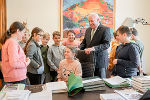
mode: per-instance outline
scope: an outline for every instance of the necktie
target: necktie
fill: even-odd
[[[95,29],[92,29],[91,34],[91,41],[93,37],[95,32]]]

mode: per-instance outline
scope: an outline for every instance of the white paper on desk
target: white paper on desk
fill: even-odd
[[[52,91],[54,93],[67,92],[67,86],[65,82],[63,81],[59,81],[57,82],[52,82],[46,83],[46,87],[47,91]]]
[[[120,77],[121,76],[117,76],[110,78],[106,79],[102,79],[105,81],[113,85],[122,85],[120,84],[124,83],[128,81],[126,80],[125,79]]]
[[[83,79],[82,83],[87,83],[97,81],[101,81],[103,79],[97,78],[94,79],[84,80]]]
[[[2,100],[28,100],[29,94],[32,92],[28,90],[8,90],[10,91],[6,91],[6,94]]]
[[[142,96],[143,94],[140,93],[132,89],[126,89],[122,90],[115,90],[114,92],[118,93],[120,95],[126,99],[127,100],[139,100]]]
[[[100,94],[100,100],[127,100],[123,98],[123,97],[116,93],[108,93],[104,94]]]
[[[31,93],[28,100],[52,100],[52,92],[44,90],[43,91],[35,93]]]

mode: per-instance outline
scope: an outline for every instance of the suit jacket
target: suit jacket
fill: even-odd
[[[97,28],[97,29],[91,41],[91,34],[92,28],[90,27],[86,30],[85,37],[80,46],[80,49],[83,50],[86,48],[94,47],[95,48],[95,52],[96,66],[94,67],[99,68],[106,68],[108,65],[108,54],[107,50],[110,46],[111,37],[110,28],[109,28],[105,26],[100,24]]]

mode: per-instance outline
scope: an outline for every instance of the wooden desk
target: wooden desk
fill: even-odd
[[[101,94],[108,93],[113,93],[114,89],[116,90],[117,89],[124,89],[122,88],[113,88],[115,89],[111,88],[110,88],[106,86],[106,90],[104,91],[99,91],[85,92],[78,94],[72,97],[68,97],[68,94],[66,93],[59,93],[55,94],[57,93],[54,94],[53,92],[52,96],[53,100],[100,100],[100,94],[103,93]],[[29,85],[31,86],[26,86],[26,90],[27,89],[33,92],[38,92],[42,91],[42,85],[31,85],[33,86]]]

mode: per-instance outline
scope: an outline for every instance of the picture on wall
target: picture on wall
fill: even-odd
[[[114,5],[113,0],[63,0],[62,16],[63,20],[63,38],[66,38],[67,36],[66,32],[69,30],[74,30],[75,34],[76,32],[76,37],[80,37],[81,35],[85,33],[85,31],[89,26],[88,19],[88,15],[93,12],[98,14],[100,18],[100,20],[102,24],[107,26],[111,28],[112,31],[113,27],[113,7]]]

